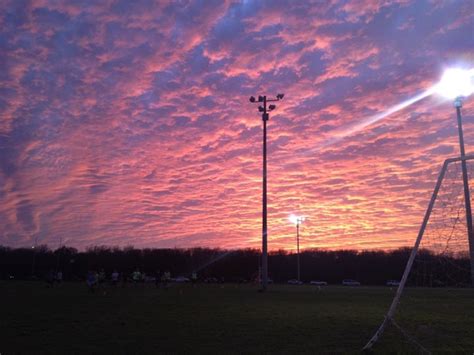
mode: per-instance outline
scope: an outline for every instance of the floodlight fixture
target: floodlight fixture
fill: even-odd
[[[293,214],[291,214],[289,218],[289,219],[292,224],[298,225],[302,223],[305,219],[305,217],[303,216],[297,216]]]
[[[291,214],[289,218],[289,219],[291,223],[296,225],[297,223],[297,216],[293,214]]]
[[[460,68],[448,68],[444,73],[439,83],[435,87],[435,91],[439,94],[449,99],[455,99],[461,97],[466,97],[474,93],[474,69],[470,69],[468,70]]]
[[[258,98],[258,102],[263,102],[264,101],[264,97],[259,95]]]
[[[252,103],[256,102],[256,100],[254,96],[251,96],[249,99],[250,102]]]
[[[280,94],[277,94],[276,98],[277,96],[277,99],[282,100],[284,98],[284,94],[282,93],[278,93]]]
[[[272,105],[274,104],[270,105],[269,104],[269,109],[270,111],[276,109],[276,105]]]
[[[264,112],[264,107],[263,106],[259,106],[258,108],[259,112]]]

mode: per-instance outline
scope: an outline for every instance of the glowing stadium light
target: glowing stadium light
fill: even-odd
[[[305,219],[305,217],[303,216],[297,216],[293,214],[292,213],[289,217],[290,222],[293,224],[297,225],[302,223]]]
[[[441,95],[449,99],[454,99],[460,97],[466,97],[474,93],[474,69],[467,70],[459,68],[450,68],[445,71],[440,81],[436,86],[436,92]]]

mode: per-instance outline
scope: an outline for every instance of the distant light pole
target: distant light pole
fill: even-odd
[[[299,283],[300,281],[300,261],[299,242],[299,227],[301,223],[305,220],[305,217],[301,216],[290,215],[290,221],[296,225],[297,233],[297,239],[296,237],[297,245],[297,279]]]
[[[469,185],[467,167],[465,157],[465,153],[461,111],[463,98],[467,97],[474,92],[474,69],[468,70],[454,68],[446,70],[440,82],[437,86],[437,91],[441,94],[450,99],[454,99],[454,105],[456,109],[461,159],[462,172],[464,189],[466,220],[468,235],[470,259],[471,275],[471,283],[474,287],[474,234]]]
[[[258,96],[257,100],[252,95],[249,100],[252,104],[256,102],[262,103],[258,108],[259,112],[262,112],[263,130],[263,184],[262,207],[262,268],[261,266],[262,274],[262,289],[264,292],[267,288],[268,282],[268,259],[267,240],[268,236],[267,229],[267,141],[266,123],[269,119],[269,112],[276,108],[275,104],[270,104],[267,109],[267,102],[273,102],[282,100],[285,94],[277,94],[275,99],[268,99],[267,96]]]
[[[33,251],[32,266],[32,279],[36,278],[35,277],[35,272],[36,260],[36,256],[37,244],[38,236],[36,236],[34,241],[34,245],[32,247]]]
[[[62,237],[60,237],[59,240],[59,246],[57,252],[56,268],[59,272],[60,268],[60,257],[62,245]]]

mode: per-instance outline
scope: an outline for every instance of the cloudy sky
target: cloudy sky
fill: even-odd
[[[433,86],[448,66],[474,67],[474,1],[353,0],[349,1],[140,1],[118,0],[88,1],[6,0],[0,6],[0,245],[29,247],[34,241],[56,247],[60,241],[80,249],[92,245],[133,245],[137,247],[259,247],[261,239],[261,178],[262,122],[256,106],[249,103],[249,95],[286,93],[268,123],[269,249],[294,249],[295,228],[287,220],[292,212],[308,217],[302,228],[302,247],[368,249],[389,249],[412,244],[444,158],[458,155],[455,113],[451,102],[434,95],[365,127],[367,120]],[[465,137],[468,153],[474,142],[474,98],[464,102]]]

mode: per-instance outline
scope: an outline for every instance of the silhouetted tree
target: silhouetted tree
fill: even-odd
[[[17,279],[43,278],[50,270],[61,269],[66,280],[79,280],[84,278],[88,270],[97,270],[104,269],[108,276],[115,269],[128,274],[137,268],[149,275],[154,275],[158,271],[170,271],[173,276],[189,276],[195,270],[201,278],[212,277],[223,278],[227,281],[240,282],[244,280],[255,280],[258,275],[260,251],[255,249],[225,250],[216,248],[166,249],[137,249],[133,247],[122,248],[103,246],[92,246],[83,251],[64,246],[52,252],[45,244],[33,248],[12,248],[0,246],[0,278],[5,279],[12,275]],[[314,249],[304,251],[300,254],[301,266],[301,277],[303,281],[322,280],[331,283],[340,283],[342,279],[349,278],[356,279],[365,284],[383,284],[389,279],[400,279],[411,251],[408,247],[392,251],[365,251],[341,250],[331,251]],[[468,255],[436,255],[426,250],[419,250],[409,282],[413,285],[434,286],[449,285],[458,286],[468,279],[469,262]],[[282,250],[269,253],[269,276],[276,282],[283,282],[296,277],[296,254]]]

